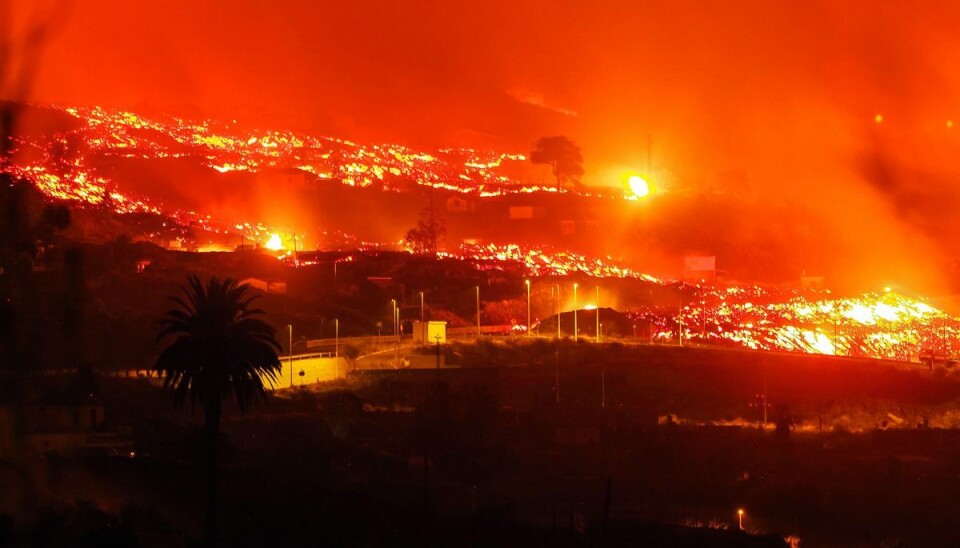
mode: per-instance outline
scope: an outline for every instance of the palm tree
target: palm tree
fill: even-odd
[[[221,411],[224,400],[235,398],[241,412],[245,412],[252,404],[265,397],[264,378],[272,384],[278,378],[280,363],[277,356],[280,346],[274,336],[274,329],[259,318],[263,311],[249,306],[256,297],[248,296],[248,284],[238,285],[235,280],[212,278],[204,285],[197,276],[190,276],[181,296],[170,297],[178,305],[168,311],[161,320],[161,330],[158,340],[173,339],[159,356],[153,369],[164,377],[164,388],[172,390],[176,405],[181,408],[188,399],[192,407],[202,406],[204,417],[204,429],[207,445],[207,498],[206,533],[208,545],[214,545],[216,536],[217,474]]]

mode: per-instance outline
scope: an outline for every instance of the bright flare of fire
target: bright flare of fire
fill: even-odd
[[[633,194],[633,196],[640,198],[645,197],[649,194],[650,190],[648,183],[641,177],[636,175],[629,177],[628,182],[629,187]]]
[[[284,248],[283,242],[278,234],[275,233],[270,236],[269,240],[265,243],[264,248],[275,251],[283,250]]]

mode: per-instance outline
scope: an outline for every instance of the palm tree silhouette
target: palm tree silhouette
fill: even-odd
[[[241,412],[245,412],[252,404],[265,397],[264,378],[272,384],[278,377],[280,363],[277,354],[281,347],[274,337],[274,328],[258,318],[264,311],[249,307],[256,297],[247,295],[249,284],[237,285],[236,280],[212,278],[204,285],[197,276],[190,276],[181,296],[170,297],[178,305],[167,311],[161,321],[161,331],[157,340],[173,339],[158,357],[153,369],[164,377],[164,388],[172,391],[176,405],[181,408],[188,399],[192,407],[201,406],[204,414],[204,429],[207,445],[207,500],[206,531],[207,543],[212,546],[216,541],[217,479],[221,411],[224,400],[235,398]]]

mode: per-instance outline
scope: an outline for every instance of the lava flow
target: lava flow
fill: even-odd
[[[257,172],[266,169],[297,169],[321,179],[335,180],[349,186],[369,186],[379,182],[388,190],[395,190],[390,181],[397,178],[414,181],[419,184],[458,192],[492,196],[522,192],[556,192],[556,188],[537,185],[523,185],[503,172],[505,165],[527,160],[523,154],[490,152],[463,148],[449,148],[430,153],[412,150],[400,145],[363,145],[346,140],[306,135],[288,131],[242,131],[233,124],[222,124],[211,121],[194,122],[174,117],[151,119],[129,112],[113,111],[98,107],[82,108],[52,106],[46,108],[69,115],[80,122],[79,127],[47,136],[22,136],[18,138],[19,152],[31,150],[42,152],[28,165],[17,164],[7,168],[33,181],[49,195],[60,198],[86,201],[95,204],[103,203],[108,195],[118,200],[122,196],[107,180],[92,173],[86,158],[93,155],[146,159],[190,157],[200,159],[205,166],[221,173],[236,171]],[[78,141],[83,144],[65,172],[57,175],[52,167],[60,161],[55,151],[67,149],[66,143]],[[116,205],[118,211],[158,210],[143,200],[124,199]]]
[[[401,191],[405,182],[481,197],[537,192],[577,192],[545,186],[525,185],[510,176],[508,167],[527,160],[522,154],[486,152],[462,148],[424,152],[397,145],[363,145],[345,140],[281,131],[242,132],[235,123],[193,122],[174,117],[151,119],[131,113],[100,108],[46,107],[48,111],[64,114],[78,123],[57,133],[18,136],[16,160],[2,169],[35,184],[47,197],[106,207],[118,213],[150,213],[169,217],[176,222],[220,234],[240,234],[291,261],[291,244],[282,240],[277,229],[258,222],[237,222],[214,218],[203,212],[171,210],[147,196],[134,195],[96,171],[92,158],[121,158],[136,159],[191,158],[220,173],[294,168],[315,178],[358,187],[378,186],[385,191]],[[649,307],[632,314],[652,324],[652,341],[676,340],[680,331],[687,341],[760,349],[908,360],[931,348],[944,355],[957,346],[960,322],[921,301],[894,292],[870,293],[850,298],[835,298],[827,292],[787,289],[773,290],[747,285],[723,288],[704,285],[672,284],[619,263],[613,258],[596,259],[571,251],[556,251],[512,244],[464,245],[438,255],[468,261],[480,270],[501,269],[508,264],[520,265],[528,277],[585,275],[599,279],[625,278],[677,289],[678,307]],[[384,244],[353,245],[355,249],[378,249]],[[634,190],[639,194],[647,189],[637,180]],[[338,239],[351,242],[351,236],[339,235]]]
[[[854,297],[834,297],[827,291],[788,289],[772,290],[751,286],[721,288],[677,285],[677,306],[671,310],[652,308],[636,314],[634,318],[648,320],[654,327],[651,339],[662,342],[677,341],[681,331],[685,340],[706,344],[728,345],[761,350],[775,350],[908,361],[916,359],[924,350],[934,352],[946,359],[950,358],[952,349],[958,348],[960,321],[920,300],[891,291],[865,293]],[[680,295],[693,295],[685,303]]]
[[[636,278],[659,283],[658,279],[650,275],[638,272],[628,267],[616,264],[615,260],[609,257],[605,259],[590,258],[582,254],[569,251],[554,251],[513,244],[500,245],[494,244],[479,245],[473,244],[462,244],[456,252],[439,252],[440,256],[472,261],[480,270],[500,268],[507,262],[520,262],[531,276],[565,276],[573,274],[580,274],[600,278]]]

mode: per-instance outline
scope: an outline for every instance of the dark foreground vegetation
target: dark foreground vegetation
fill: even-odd
[[[347,381],[273,395],[250,415],[224,408],[220,516],[222,545],[523,545],[528,546],[739,545],[778,546],[799,539],[805,547],[827,544],[947,545],[960,539],[955,517],[960,507],[960,434],[948,427],[960,394],[960,383],[950,375],[897,369],[880,363],[741,352],[542,341],[531,343],[452,345],[447,350],[464,368],[355,373]],[[107,409],[106,427],[128,435],[134,454],[47,454],[30,473],[38,488],[29,508],[4,506],[0,532],[7,543],[184,546],[202,539],[203,491],[202,416],[178,413],[154,381],[101,377],[95,386]],[[744,533],[737,532],[737,509],[744,509]],[[764,386],[769,426],[762,425]]]

